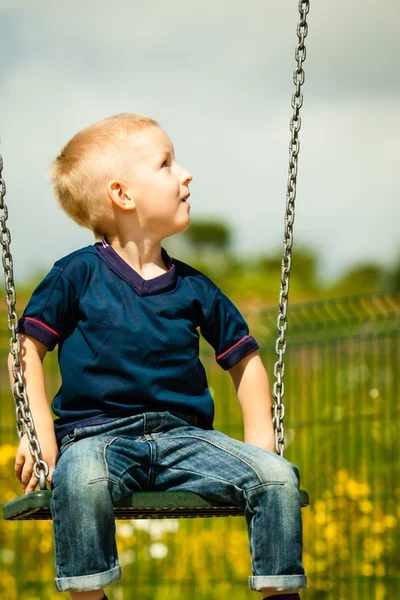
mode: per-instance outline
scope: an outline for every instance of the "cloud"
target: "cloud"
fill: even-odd
[[[62,146],[77,130],[111,114],[128,110],[145,113],[159,120],[173,139],[178,159],[195,175],[192,185],[192,216],[215,216],[232,222],[237,234],[237,248],[241,253],[268,252],[281,244],[287,173],[290,107],[296,38],[297,3],[282,2],[276,5],[259,0],[247,4],[225,0],[182,1],[134,3],[120,0],[105,2],[32,3],[22,0],[17,3],[3,2],[0,11],[0,50],[2,54],[2,93],[0,99],[0,149],[4,159],[16,270],[21,279],[38,266],[49,268],[58,257],[93,240],[92,234],[73,224],[59,209],[44,178],[45,171]],[[343,2],[335,3],[312,3],[309,18],[310,28],[307,43],[306,77],[295,235],[297,241],[311,243],[322,256],[327,272],[334,273],[347,264],[370,257],[384,262],[394,255],[399,243],[398,227],[393,219],[396,183],[395,160],[400,129],[397,115],[400,95],[397,59],[399,48],[397,26],[400,10],[397,0],[387,0],[381,8],[370,2]]]

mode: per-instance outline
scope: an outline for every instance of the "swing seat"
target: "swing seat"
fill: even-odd
[[[245,516],[240,507],[214,501],[210,502],[193,492],[187,491],[166,491],[164,492],[136,492],[131,496],[123,497],[114,507],[114,515],[117,520],[136,519],[187,518]],[[52,492],[48,490],[39,490],[17,498],[4,505],[3,512],[4,520],[51,520],[50,503]],[[300,497],[301,507],[309,506],[309,496],[305,490],[300,490]]]

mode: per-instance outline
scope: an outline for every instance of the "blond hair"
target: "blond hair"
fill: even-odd
[[[100,239],[107,233],[106,229],[112,219],[112,210],[111,203],[106,194],[106,185],[109,180],[123,177],[127,163],[122,154],[123,143],[131,136],[144,130],[159,125],[156,121],[143,115],[132,113],[120,113],[96,123],[78,132],[63,148],[53,163],[47,174],[47,178],[51,181],[53,191],[64,211],[77,223],[92,230],[96,239]],[[132,151],[128,156],[131,163],[132,157]]]

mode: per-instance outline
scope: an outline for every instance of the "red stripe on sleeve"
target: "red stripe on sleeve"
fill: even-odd
[[[251,337],[251,335],[247,335],[245,336],[230,348],[229,349],[218,356],[216,356],[216,360],[218,360],[224,356],[234,348],[244,341],[246,339],[250,337]]]
[[[32,321],[42,326],[58,337],[60,337],[60,334],[59,334],[54,330],[45,324],[34,318],[28,317],[24,317],[25,321],[26,320]]]

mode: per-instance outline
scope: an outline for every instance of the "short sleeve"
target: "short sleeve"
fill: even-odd
[[[24,333],[33,337],[47,346],[49,350],[53,350],[57,344],[67,337],[72,330],[76,321],[77,307],[79,295],[78,290],[74,282],[61,268],[54,266],[34,291],[23,314],[18,323],[17,332]]]
[[[216,353],[216,359],[219,365],[226,371],[231,368],[246,356],[260,347],[254,338],[249,333],[249,327],[239,311],[229,298],[218,288],[208,314],[204,315],[200,323],[200,329],[201,333],[214,349]]]

